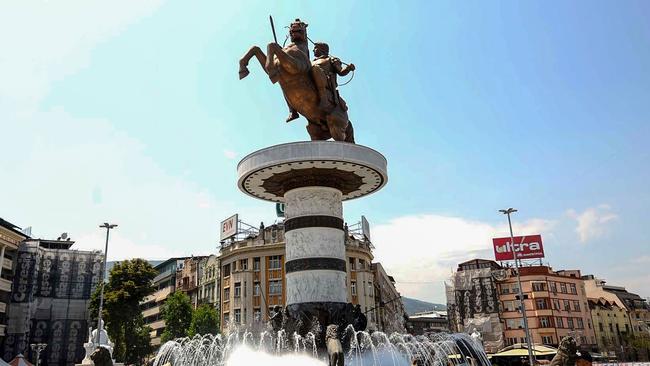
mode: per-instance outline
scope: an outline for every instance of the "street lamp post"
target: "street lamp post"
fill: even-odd
[[[32,351],[36,353],[36,359],[35,366],[39,366],[40,360],[40,355],[43,350],[47,347],[47,344],[43,343],[38,343],[36,344],[30,344]]]
[[[110,230],[118,226],[117,224],[103,223],[105,224],[98,226],[101,228],[106,228],[106,238],[102,273],[101,278],[100,301],[99,305],[98,318],[97,333],[95,341],[98,347],[100,344],[100,337],[102,330],[102,312],[104,296],[104,279],[106,270],[107,258],[107,254],[109,238],[109,234]]]
[[[513,208],[504,209],[498,211],[506,215],[507,215],[509,227],[511,241],[510,242],[512,249],[514,259],[515,263],[515,270],[517,275],[518,289],[518,294],[521,306],[521,309],[527,344],[529,360],[529,365],[535,365],[534,360],[531,337],[526,313],[525,301],[522,288],[520,276],[520,272],[519,259],[516,254],[518,250],[515,249],[514,242],[514,238],[511,221],[511,214],[517,212],[517,210]]]

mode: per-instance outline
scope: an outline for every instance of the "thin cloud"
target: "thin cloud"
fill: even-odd
[[[223,152],[225,157],[232,160],[236,158],[238,154],[234,151],[226,149]]]
[[[567,215],[577,221],[577,225],[575,230],[579,237],[581,243],[586,243],[592,240],[603,237],[607,232],[609,223],[617,219],[618,215],[613,212],[611,206],[606,204],[602,204],[595,207],[588,208],[581,212],[571,209],[567,211]]]

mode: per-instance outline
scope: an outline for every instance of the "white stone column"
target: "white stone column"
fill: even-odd
[[[342,193],[335,188],[310,186],[293,189],[285,193],[285,224],[286,258],[285,264],[286,274],[286,305],[307,303],[347,303],[346,268],[342,212]]]

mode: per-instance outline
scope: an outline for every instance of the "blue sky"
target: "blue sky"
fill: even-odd
[[[35,235],[52,238],[67,230],[80,248],[102,248],[102,234],[96,224],[109,220],[118,223],[108,257],[117,259],[140,256],[151,258],[216,252],[218,222],[236,211],[250,224],[275,220],[274,205],[243,196],[235,186],[237,161],[249,152],[273,144],[307,139],[304,119],[285,124],[286,107],[278,86],[272,84],[253,60],[249,78],[237,80],[238,59],[253,44],[264,46],[272,40],[267,16],[273,13],[279,38],[284,40],[285,26],[297,16],[306,21],[310,38],[329,42],[332,53],[358,67],[351,84],[341,87],[359,142],[383,152],[389,160],[389,183],[380,193],[344,205],[346,219],[354,223],[363,213],[371,221],[377,257],[396,278],[403,294],[443,303],[443,282],[457,262],[477,256],[490,257],[491,237],[506,235],[505,218],[496,214],[499,208],[516,206],[515,232],[543,235],[548,261],[554,268],[579,268],[650,297],[649,250],[650,123],[650,46],[649,3],[640,1],[508,2],[230,2],[199,2],[131,1],[46,3],[26,1],[0,4],[0,115],[3,173],[0,182],[0,216],[20,226],[33,226]]]

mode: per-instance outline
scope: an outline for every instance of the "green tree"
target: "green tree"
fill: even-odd
[[[215,308],[207,304],[203,304],[194,311],[188,333],[188,336],[192,337],[197,334],[203,335],[208,334],[219,334],[219,316]]]
[[[116,361],[132,364],[142,364],[143,359],[152,352],[147,331],[151,329],[144,326],[144,320],[139,306],[144,297],[153,293],[152,280],[157,274],[154,268],[146,261],[142,259],[133,259],[117,263],[110,271],[108,281],[104,285],[104,302],[102,316],[109,336],[114,344],[113,356]],[[92,295],[90,307],[91,315],[96,324],[98,312],[101,284]],[[147,332],[146,343],[143,336]]]
[[[165,329],[162,335],[162,341],[164,342],[187,336],[192,319],[193,309],[190,299],[185,293],[178,291],[170,295],[167,299],[161,310],[162,315],[165,322]]]

